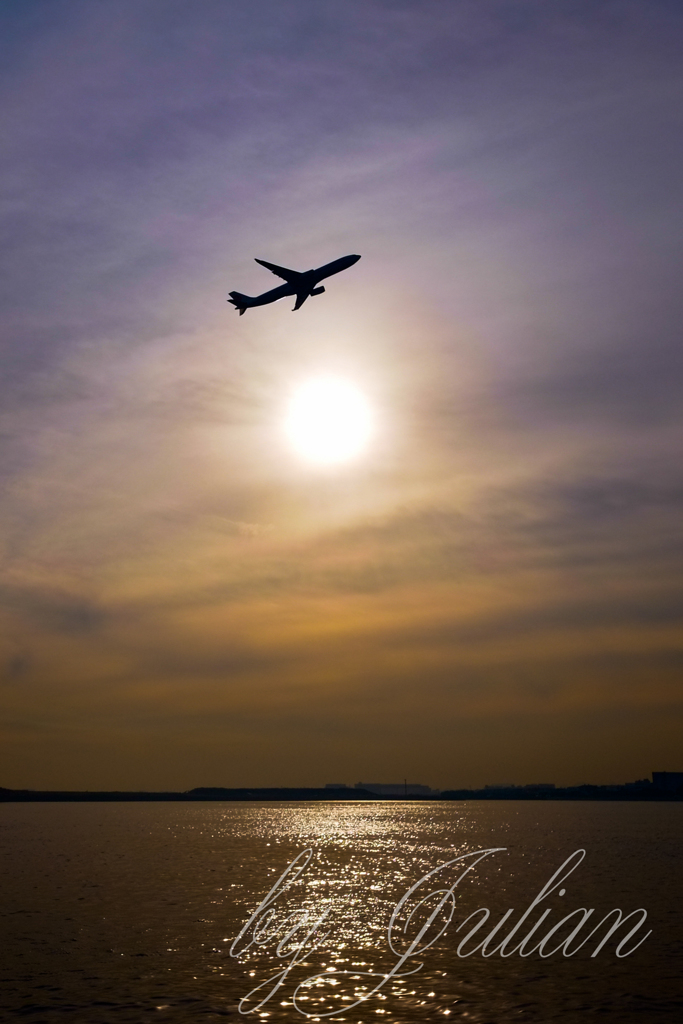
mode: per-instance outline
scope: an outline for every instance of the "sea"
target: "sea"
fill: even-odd
[[[683,1020],[682,924],[681,920],[683,813],[682,803],[519,801],[409,801],[361,802],[22,803],[0,805],[1,973],[0,1020],[40,1024],[197,1024],[229,1018],[276,1024],[330,1019],[357,1024],[430,1021],[475,1024],[605,1021],[616,1024],[670,1024]]]

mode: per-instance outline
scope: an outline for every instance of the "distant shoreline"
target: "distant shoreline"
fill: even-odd
[[[655,801],[678,802],[683,800],[683,794],[664,790],[651,786],[646,789],[633,789],[627,786],[587,786],[535,790],[531,788],[468,790],[450,790],[429,796],[379,796],[367,790],[349,788],[335,790],[328,788],[200,788],[186,792],[116,791],[49,791],[0,789],[0,802],[178,802],[311,801],[397,801],[516,800],[626,801],[649,802]]]

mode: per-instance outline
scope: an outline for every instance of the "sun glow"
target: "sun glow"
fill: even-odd
[[[366,446],[372,432],[372,416],[369,404],[363,394],[353,385],[342,379],[334,377],[320,377],[308,381],[299,387],[291,397],[285,423],[285,429],[289,442],[297,453],[308,461],[321,465],[337,464],[348,461],[359,455]]]

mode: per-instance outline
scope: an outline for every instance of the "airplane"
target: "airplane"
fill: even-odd
[[[259,259],[254,260],[287,282],[286,283],[253,298],[236,291],[231,291],[229,300],[242,316],[247,308],[271,303],[283,297],[296,295],[296,302],[293,311],[298,310],[308,297],[318,295],[325,291],[325,287],[318,287],[320,281],[350,267],[360,259],[360,255],[353,254],[338,259],[321,267],[304,272],[300,272],[281,267]]]

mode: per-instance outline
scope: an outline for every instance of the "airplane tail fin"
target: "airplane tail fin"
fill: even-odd
[[[238,311],[240,316],[243,315],[246,309],[251,304],[250,297],[236,291],[231,291],[229,294],[230,298],[228,300]]]

